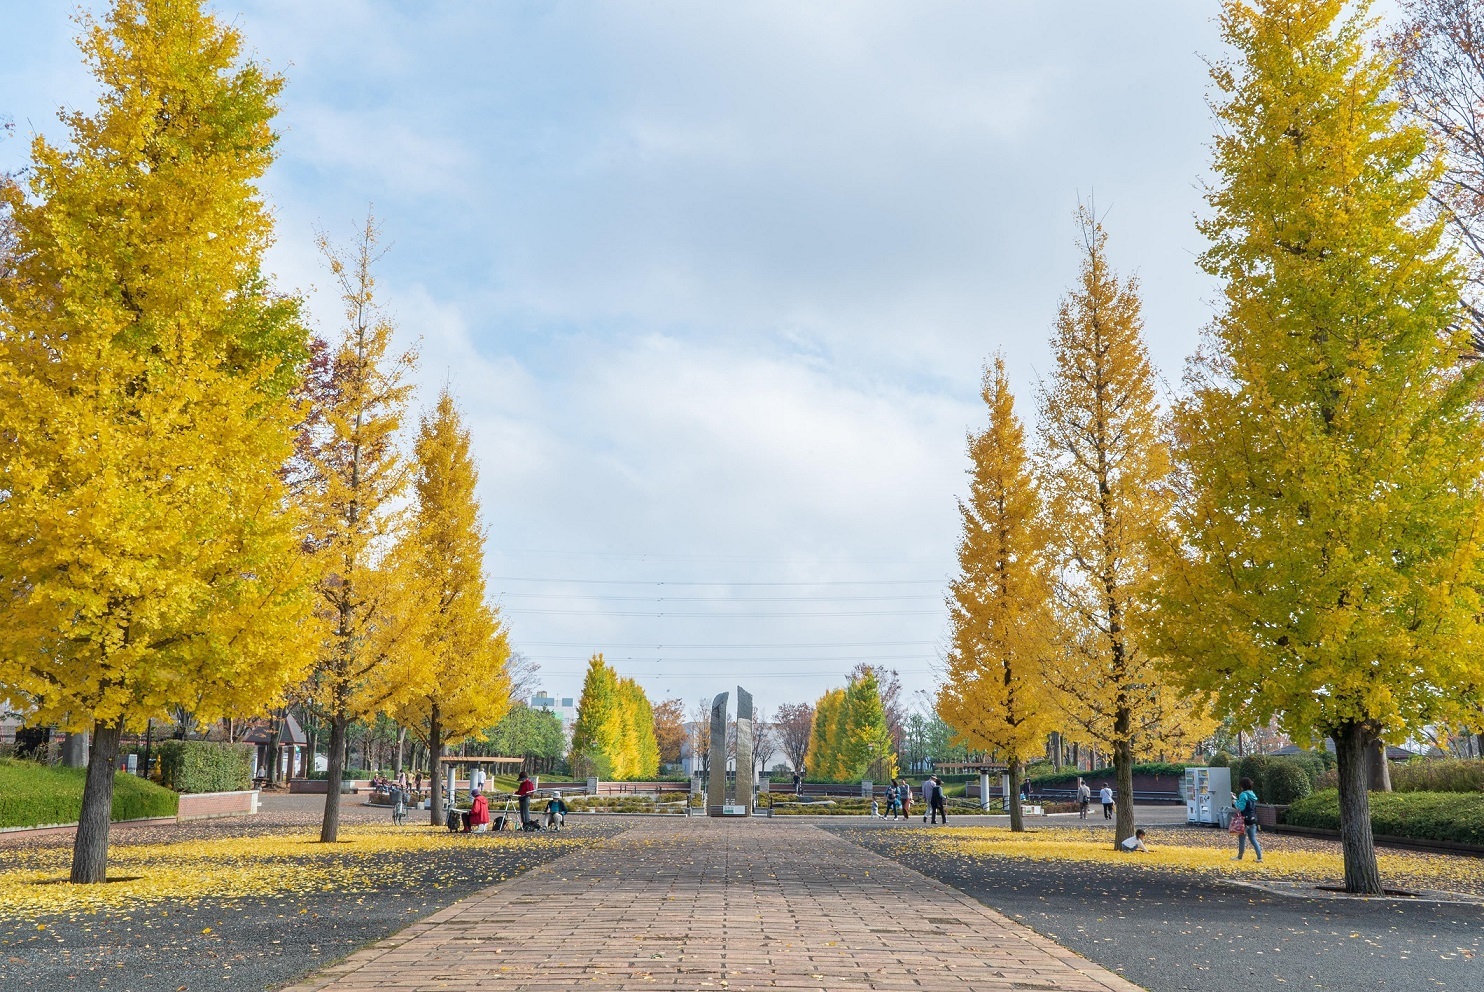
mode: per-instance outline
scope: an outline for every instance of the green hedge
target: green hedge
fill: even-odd
[[[0,759],[0,827],[19,827],[75,823],[80,815],[85,770],[50,766],[24,760]],[[153,817],[173,817],[177,811],[179,798],[175,793],[133,775],[116,773],[111,818],[115,821]]]
[[[1116,772],[1111,766],[1087,771],[1079,771],[1073,770],[1041,775],[1032,775],[1029,780],[1035,785],[1044,786],[1053,786],[1065,784],[1074,784],[1079,776],[1086,780],[1106,778],[1112,779]],[[1134,775],[1163,775],[1183,778],[1187,763],[1144,763],[1134,765],[1133,771]]]
[[[1484,760],[1474,759],[1415,759],[1403,764],[1394,762],[1390,769],[1391,787],[1398,792],[1443,792],[1476,793],[1484,792]]]
[[[217,742],[168,740],[159,744],[161,779],[166,786],[183,793],[202,793],[240,791],[251,788],[251,772],[254,747],[249,744],[230,744]]]
[[[1373,831],[1380,835],[1484,845],[1484,793],[1421,792],[1391,793],[1373,792],[1369,795]],[[1339,830],[1339,802],[1337,790],[1326,790],[1300,800],[1289,806],[1285,822],[1294,826]]]

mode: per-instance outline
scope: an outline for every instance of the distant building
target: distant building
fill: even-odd
[[[554,696],[542,691],[537,691],[525,701],[530,708],[548,710],[558,716],[565,732],[569,739],[577,716],[576,699],[571,696]]]

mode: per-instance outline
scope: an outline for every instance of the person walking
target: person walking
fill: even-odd
[[[1238,834],[1238,852],[1231,860],[1238,861],[1243,860],[1246,842],[1250,840],[1258,863],[1263,862],[1263,850],[1257,838],[1258,825],[1257,820],[1258,797],[1254,789],[1254,784],[1250,778],[1243,777],[1238,785],[1242,793],[1233,796],[1233,802],[1237,812],[1241,814],[1244,822],[1242,831]]]
[[[796,797],[799,795],[802,780],[800,775],[796,770],[793,775],[793,791]]]
[[[941,816],[943,825],[947,824],[945,795],[941,779],[937,776],[932,777],[933,788],[931,800],[931,807],[932,823],[936,824],[939,816]]]
[[[519,776],[516,793],[519,807],[519,813],[522,829],[528,829],[527,825],[530,821],[530,808],[531,796],[536,790],[535,783],[523,771]]]
[[[929,776],[924,779],[921,788],[921,795],[927,807],[924,812],[923,818],[924,822],[929,822],[929,814],[932,808],[932,797],[934,789],[934,776]]]
[[[902,814],[903,819],[909,818],[911,813],[911,802],[912,792],[909,782],[904,778],[900,778],[897,784],[898,801]]]
[[[1112,788],[1105,783],[1101,789],[1099,794],[1104,813],[1105,820],[1111,820],[1113,817],[1114,805],[1114,797]]]
[[[1077,780],[1077,800],[1079,808],[1079,819],[1087,819],[1090,804],[1091,794],[1090,788],[1080,776]]]

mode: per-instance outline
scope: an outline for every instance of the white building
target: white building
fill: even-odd
[[[576,699],[571,696],[555,696],[542,691],[536,691],[526,702],[531,708],[547,710],[557,715],[561,722],[565,734],[570,739],[573,725],[577,717]]]

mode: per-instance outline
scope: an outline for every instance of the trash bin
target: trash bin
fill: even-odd
[[[1228,806],[1221,808],[1218,813],[1218,820],[1220,829],[1225,830],[1229,829],[1232,820],[1235,813],[1235,808]]]

